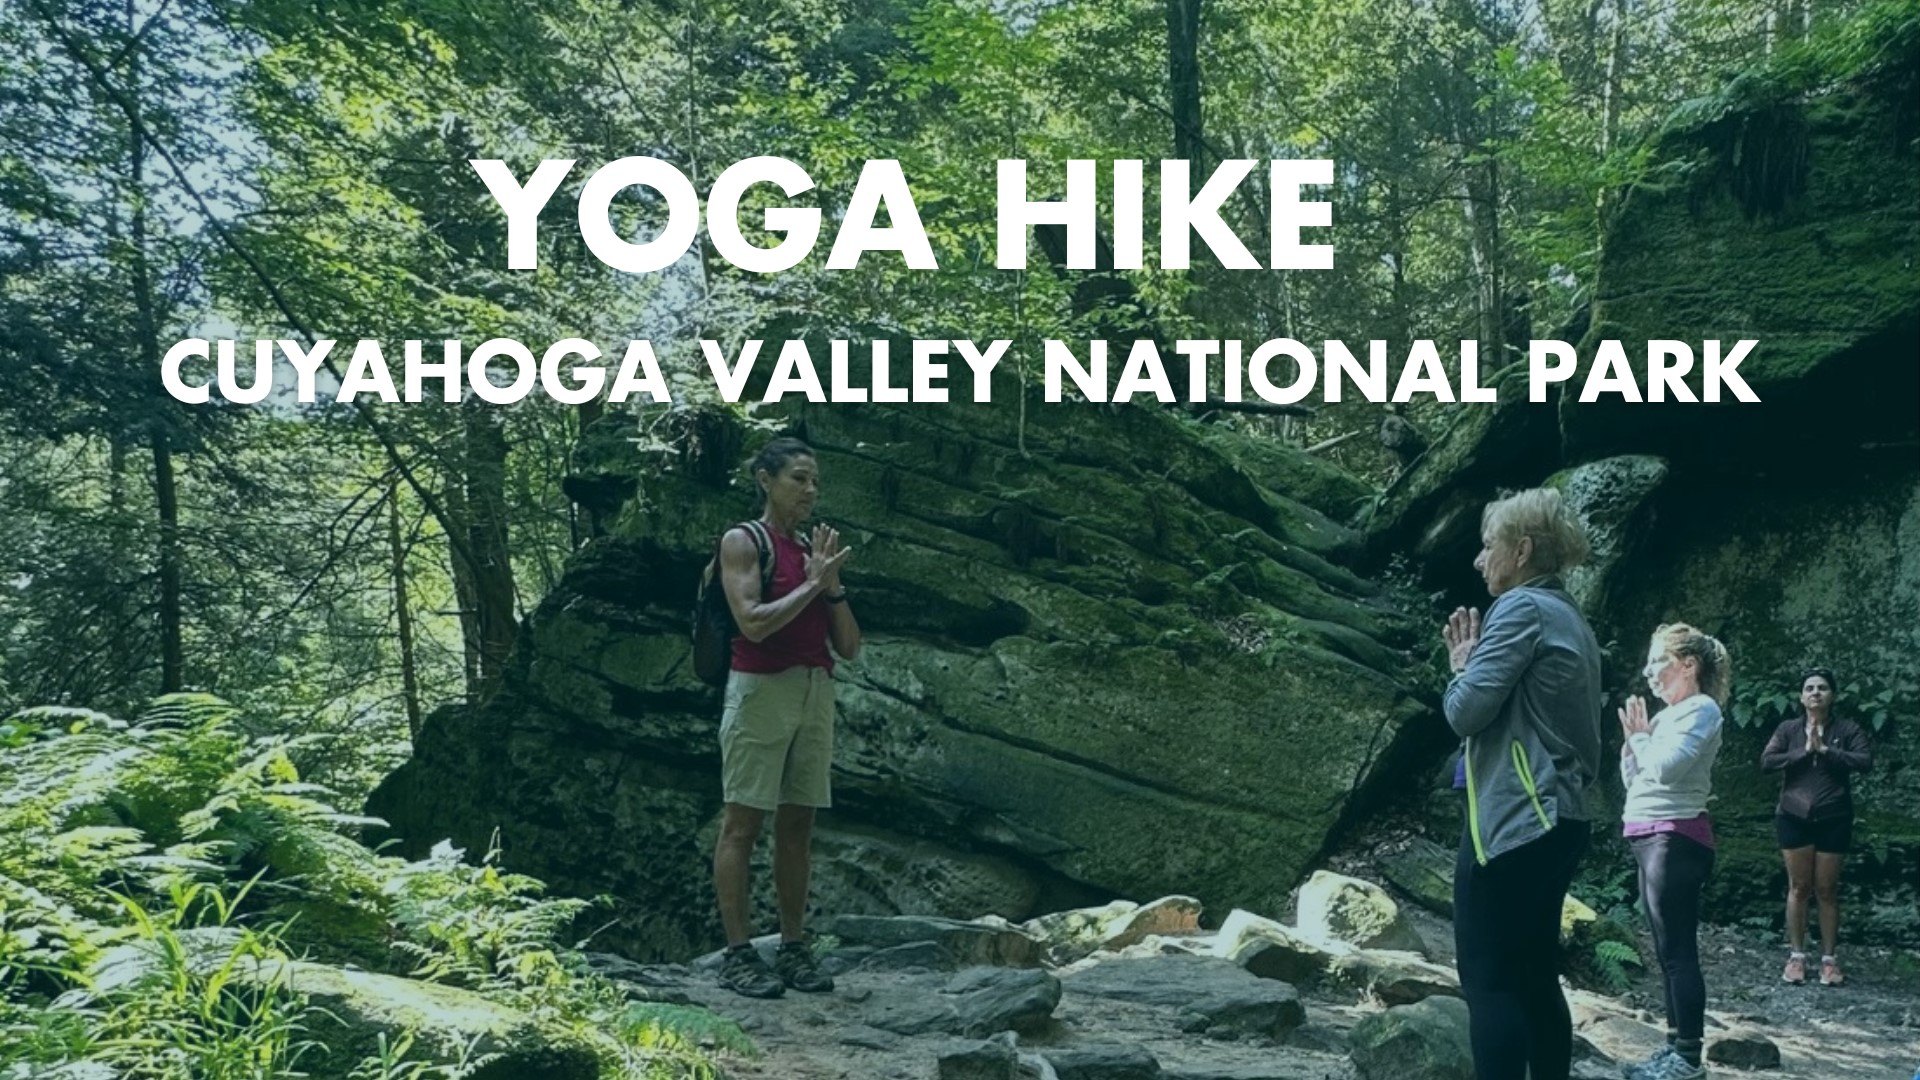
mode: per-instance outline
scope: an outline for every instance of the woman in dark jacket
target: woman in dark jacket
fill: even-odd
[[[1785,774],[1776,816],[1776,832],[1790,881],[1785,915],[1791,950],[1782,980],[1798,985],[1806,979],[1805,947],[1809,893],[1818,894],[1822,951],[1820,975],[1821,985],[1838,986],[1845,980],[1835,955],[1839,914],[1837,892],[1842,857],[1850,848],[1854,812],[1850,788],[1852,774],[1870,769],[1871,755],[1866,733],[1856,721],[1833,715],[1836,683],[1831,670],[1814,667],[1801,678],[1802,715],[1779,724],[1762,754],[1762,768]]]

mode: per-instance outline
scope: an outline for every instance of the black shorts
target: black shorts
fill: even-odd
[[[1853,816],[1849,814],[1813,821],[1784,814],[1777,814],[1775,821],[1777,841],[1780,848],[1786,850],[1813,847],[1817,853],[1844,854],[1850,850],[1853,826]]]

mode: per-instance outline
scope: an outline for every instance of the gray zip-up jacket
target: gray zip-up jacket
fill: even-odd
[[[1497,597],[1483,619],[1481,637],[1464,670],[1453,678],[1444,696],[1444,713],[1452,729],[1465,740],[1469,831],[1480,864],[1542,836],[1561,820],[1588,820],[1587,793],[1600,774],[1602,758],[1600,649],[1594,634],[1558,577],[1548,576],[1526,582]]]

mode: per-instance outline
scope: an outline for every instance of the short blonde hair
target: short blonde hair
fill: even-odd
[[[1730,688],[1731,666],[1729,651],[1719,640],[1685,623],[1674,623],[1657,626],[1650,641],[1661,646],[1677,658],[1693,658],[1697,663],[1699,689],[1724,706]]]
[[[1487,503],[1482,518],[1482,534],[1514,545],[1522,536],[1532,540],[1532,553],[1527,564],[1529,569],[1538,573],[1557,573],[1584,563],[1591,551],[1584,527],[1566,504],[1560,492],[1549,488],[1533,488]]]

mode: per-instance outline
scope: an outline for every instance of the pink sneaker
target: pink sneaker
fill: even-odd
[[[1822,958],[1820,976],[1821,985],[1831,987],[1839,986],[1844,983],[1845,978],[1839,966],[1836,958],[1828,956]]]
[[[1806,977],[1806,964],[1804,954],[1792,953],[1785,966],[1782,976],[1783,982],[1794,985],[1804,984]]]

